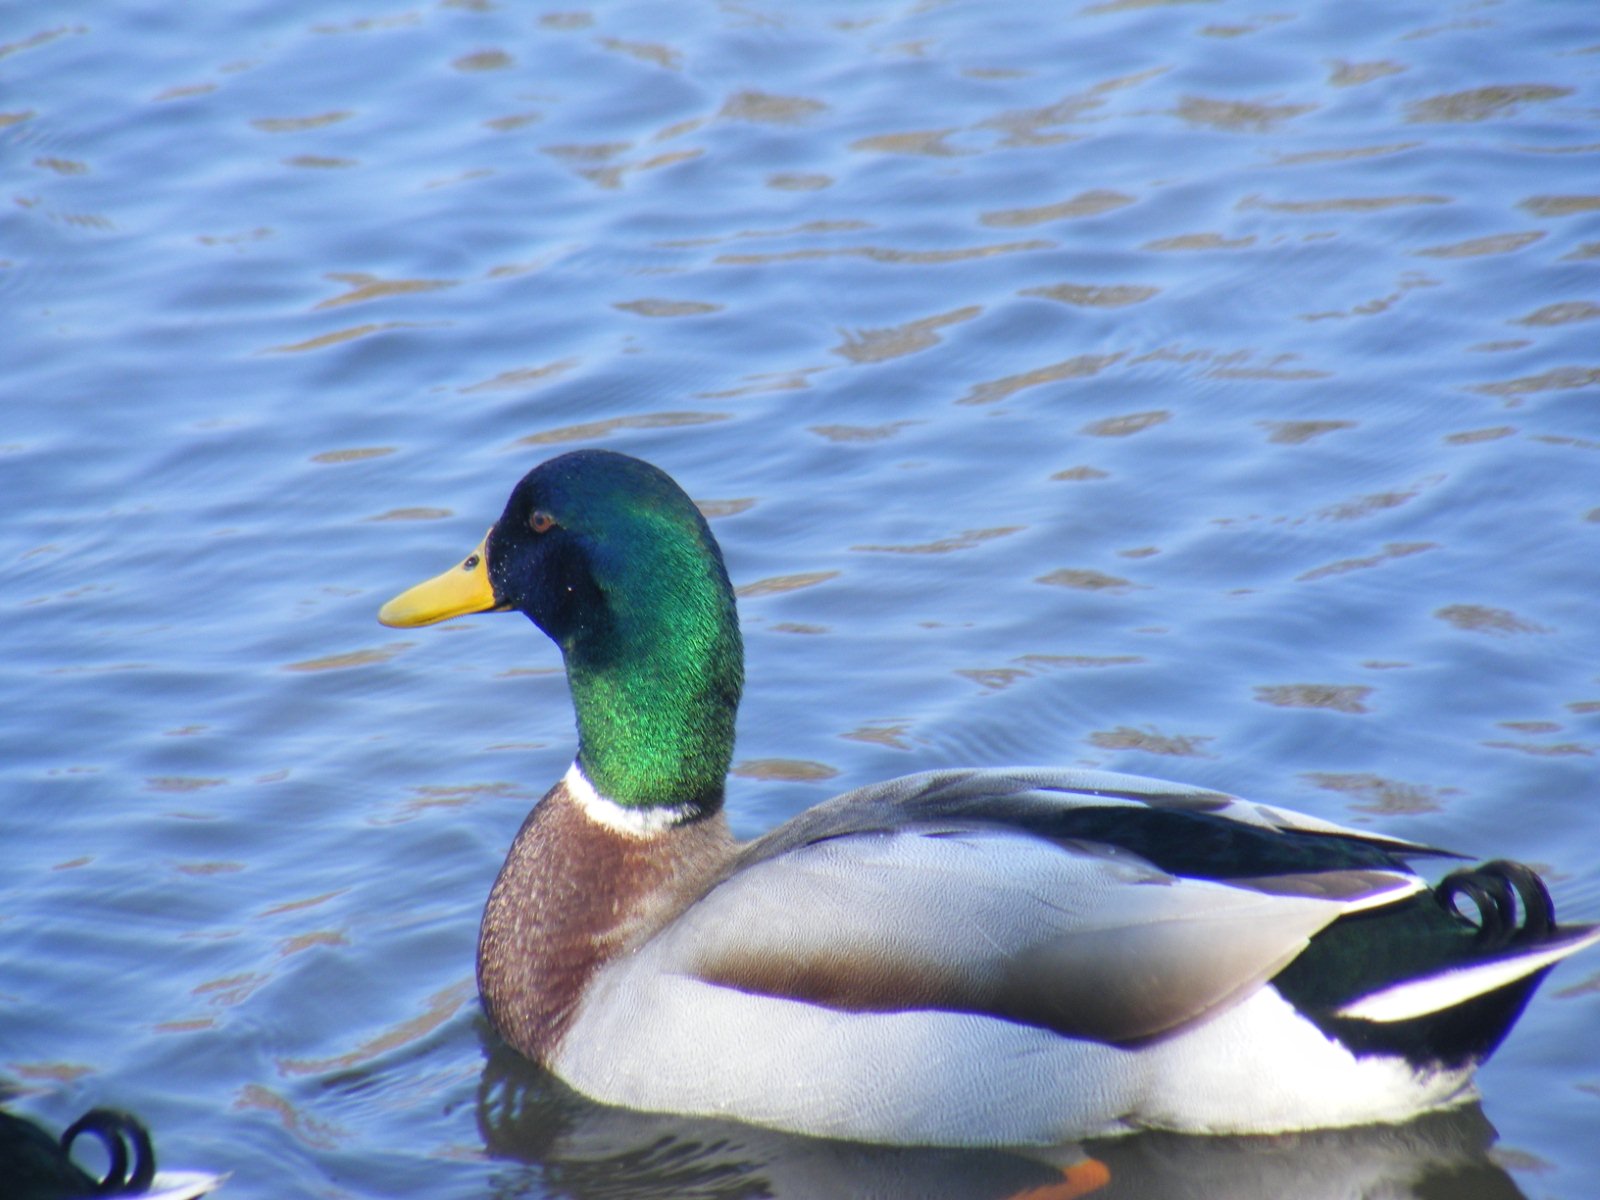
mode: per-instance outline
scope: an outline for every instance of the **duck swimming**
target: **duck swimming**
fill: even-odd
[[[491,610],[523,612],[561,648],[578,723],[577,757],[522,824],[489,896],[480,931],[477,977],[487,1016],[510,1044],[592,1098],[633,1108],[731,1118],[804,1134],[892,1144],[1028,1146],[1151,1127],[1200,1133],[1258,1133],[1395,1121],[1472,1098],[1471,1073],[1499,1044],[1553,964],[1600,939],[1600,925],[1557,924],[1548,891],[1529,868],[1501,860],[1451,872],[1431,888],[1408,861],[1452,854],[1208,790],[1115,773],[1074,769],[938,770],[864,787],[824,802],[749,844],[733,839],[722,811],[744,665],[735,601],[719,547],[695,504],[662,470],[623,454],[585,449],[546,461],[519,481],[499,519],[465,561],[383,605],[380,621],[405,628]]]

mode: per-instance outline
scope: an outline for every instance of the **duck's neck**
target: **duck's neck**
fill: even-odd
[[[742,645],[732,596],[719,562],[704,564],[707,576],[667,595],[637,594],[613,602],[603,626],[590,629],[563,647],[579,733],[578,764],[597,793],[627,810],[673,810],[680,819],[718,810],[733,750],[735,721],[743,677]]]

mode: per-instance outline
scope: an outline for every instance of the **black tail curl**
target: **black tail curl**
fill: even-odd
[[[1446,910],[1477,927],[1477,939],[1488,950],[1513,944],[1543,940],[1557,930],[1554,905],[1546,885],[1530,867],[1506,860],[1493,860],[1472,868],[1466,868],[1450,873],[1435,888],[1435,897]],[[1464,894],[1478,910],[1476,921],[1461,912],[1456,900]]]
[[[80,1134],[91,1133],[101,1141],[111,1158],[105,1177],[96,1183],[96,1195],[141,1193],[148,1190],[154,1178],[155,1160],[150,1136],[142,1123],[128,1113],[106,1108],[95,1108],[86,1113],[63,1132],[60,1139],[62,1150],[69,1154],[74,1141]],[[131,1174],[128,1169],[130,1143],[133,1153]]]

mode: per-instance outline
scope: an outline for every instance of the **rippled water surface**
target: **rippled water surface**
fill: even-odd
[[[1591,0],[1447,3],[616,3],[62,3],[0,12],[0,342],[3,346],[0,805],[0,1077],[13,1109],[56,1129],[94,1103],[130,1107],[152,1125],[163,1164],[232,1172],[229,1197],[999,1195],[1041,1182],[1033,1165],[996,1156],[874,1151],[595,1108],[505,1054],[480,1017],[471,973],[480,903],[524,811],[571,758],[572,722],[556,652],[523,621],[493,617],[398,634],[374,623],[382,599],[467,552],[530,465],[579,444],[620,448],[662,464],[709,510],[738,588],[750,663],[730,811],[747,835],[843,788],[926,766],[1040,762],[1111,767],[1229,789],[1396,835],[1543,864],[1564,914],[1600,916],[1600,16]],[[1482,1079],[1484,1107],[1403,1130],[1234,1143],[1142,1138],[1100,1147],[1115,1196],[1161,1197],[1209,1177],[1217,1195],[1590,1196],[1600,1163],[1600,963],[1592,953],[1556,971]]]

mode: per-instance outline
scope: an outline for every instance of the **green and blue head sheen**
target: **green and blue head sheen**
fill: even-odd
[[[720,805],[733,745],[734,723],[743,680],[743,653],[734,598],[719,548],[698,508],[668,475],[645,462],[612,451],[588,450],[564,454],[533,469],[517,486],[483,544],[496,607],[522,610],[562,649],[577,716],[580,764],[596,790],[621,805],[644,808],[670,806],[710,811]]]

